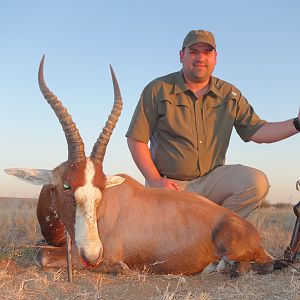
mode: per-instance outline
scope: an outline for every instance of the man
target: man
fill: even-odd
[[[180,53],[181,71],[155,79],[145,87],[135,111],[127,135],[128,145],[135,163],[145,178],[147,186],[153,187],[177,190],[182,189],[200,194],[219,204],[232,210],[244,218],[265,199],[268,192],[269,186],[266,176],[261,171],[242,165],[225,165],[225,156],[233,127],[245,142],[252,141],[258,143],[272,143],[286,138],[300,132],[300,110],[297,117],[283,122],[270,123],[260,119],[246,99],[236,87],[224,81],[212,76],[216,64],[217,54],[214,36],[211,32],[202,30],[191,30],[185,38]],[[150,151],[147,145],[150,139]]]

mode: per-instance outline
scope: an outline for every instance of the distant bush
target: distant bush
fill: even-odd
[[[291,208],[291,210],[294,205],[290,203],[285,203],[281,202],[275,203],[273,204],[266,200],[264,201],[260,204],[261,209],[262,208],[271,208],[269,207],[278,208]]]
[[[286,203],[278,202],[280,203],[276,203],[272,205],[273,207],[278,208],[291,208],[292,210],[293,205],[290,203]]]
[[[268,208],[272,206],[272,204],[271,204],[266,200],[262,202],[261,202],[259,207],[264,208]]]

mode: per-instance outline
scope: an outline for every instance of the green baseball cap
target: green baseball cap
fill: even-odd
[[[206,43],[210,45],[215,49],[216,49],[215,39],[213,35],[210,31],[202,30],[191,30],[186,36],[183,42],[182,49],[189,47],[194,44],[197,43]]]

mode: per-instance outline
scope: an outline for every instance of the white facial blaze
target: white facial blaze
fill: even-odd
[[[96,213],[95,207],[97,202],[101,201],[102,195],[100,189],[96,187],[92,184],[95,174],[95,170],[93,162],[89,159],[87,159],[85,173],[85,185],[77,189],[74,194],[76,201],[75,232],[75,241],[78,248],[81,254],[83,253],[89,262],[96,262],[96,261],[102,253],[103,248],[98,233]]]

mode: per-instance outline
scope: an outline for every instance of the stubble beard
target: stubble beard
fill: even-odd
[[[199,83],[206,81],[210,78],[211,74],[211,71],[210,73],[209,69],[204,70],[206,71],[202,70],[191,70],[190,73],[190,77],[192,80],[193,81]]]

